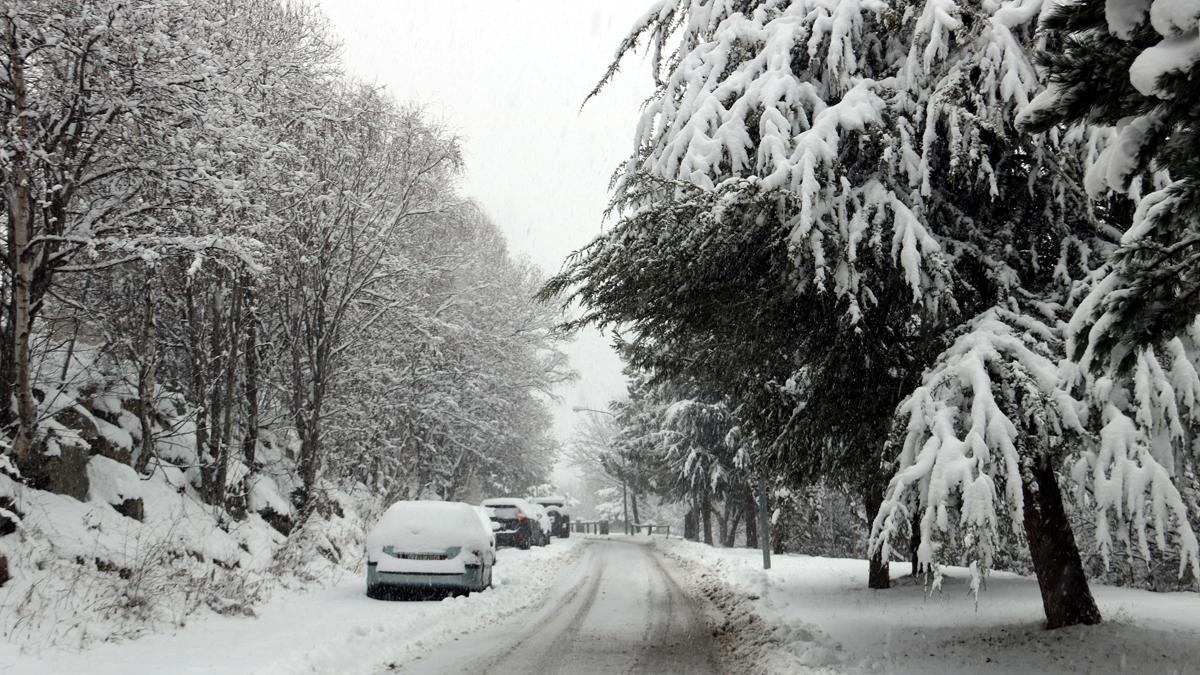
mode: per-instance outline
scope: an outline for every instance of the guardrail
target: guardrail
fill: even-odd
[[[579,533],[592,534],[608,535],[610,530],[609,520],[594,520],[590,521],[578,520],[573,520],[571,524],[572,531]]]
[[[634,534],[639,534],[639,531],[644,530],[647,536],[652,536],[655,534],[662,534],[669,537],[671,526],[651,523],[636,523],[632,525]]]

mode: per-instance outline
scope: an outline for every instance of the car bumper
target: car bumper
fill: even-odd
[[[368,587],[383,586],[401,588],[429,588],[474,589],[482,586],[483,567],[467,565],[463,573],[423,573],[378,571],[376,564],[368,564],[367,571],[367,583]]]
[[[504,546],[509,547],[518,546],[529,541],[529,534],[519,532],[499,532],[495,533],[496,543],[497,547]]]

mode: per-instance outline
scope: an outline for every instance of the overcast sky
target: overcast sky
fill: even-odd
[[[649,5],[649,0],[459,0],[453,3],[422,0],[318,0],[343,40],[347,68],[367,81],[384,85],[403,101],[414,101],[462,135],[467,159],[464,193],[480,202],[505,233],[515,254],[528,256],[549,273],[557,271],[568,254],[586,244],[601,229],[610,174],[629,153],[640,103],[652,90],[644,62],[627,58],[626,72],[581,110],[583,99],[603,73],[624,33]],[[579,416],[571,407],[603,407],[608,400],[624,395],[625,386],[619,362],[605,338],[594,331],[581,335],[568,351],[580,382],[561,393],[563,400],[556,413],[556,434],[566,442]]]

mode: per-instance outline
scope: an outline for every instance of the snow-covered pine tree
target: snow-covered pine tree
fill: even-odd
[[[882,498],[882,478],[877,470],[881,436],[900,393],[920,370],[911,357],[922,350],[922,315],[937,311],[947,278],[937,244],[897,190],[885,153],[886,87],[877,79],[889,69],[888,21],[895,21],[883,4],[851,2],[737,3],[661,2],[639,21],[621,49],[625,53],[645,34],[668,59],[657,61],[655,77],[663,84],[646,108],[636,136],[637,151],[617,180],[613,207],[624,216],[616,228],[593,244],[551,288],[578,288],[577,296],[596,311],[584,319],[631,323],[630,359],[636,366],[697,377],[708,390],[726,392],[747,415],[748,431],[762,438],[780,439],[763,450],[777,460],[776,468],[803,480],[828,471],[861,486],[870,509]],[[805,381],[837,383],[830,396],[806,396],[807,414],[793,414],[800,402],[790,382],[799,363],[813,372]],[[875,565],[870,582],[885,587],[886,569]],[[857,401],[859,406],[842,406],[843,393]],[[898,340],[913,347],[895,350]]]
[[[678,379],[656,379],[645,373],[634,373],[628,400],[614,404],[619,431],[614,440],[614,450],[621,460],[611,467],[619,472],[626,463],[636,468],[626,477],[633,480],[636,492],[650,492],[688,506],[689,516],[697,518],[705,543],[715,542],[712,525],[714,512],[718,517],[719,540],[728,547],[740,521],[753,509],[746,509],[752,475],[751,458],[741,435],[734,433],[736,418],[726,399],[718,394],[704,394],[693,381]]]
[[[1006,166],[994,156],[978,166],[994,176],[1027,174],[1028,190],[1001,184],[991,202],[1003,208],[1023,207],[1032,258],[1011,266],[1007,295],[972,320],[899,410],[903,429],[897,472],[875,529],[875,541],[884,544],[911,522],[913,504],[919,509],[922,562],[936,563],[940,540],[954,536],[967,546],[976,585],[990,563],[1003,527],[1023,528],[1040,584],[1049,627],[1099,621],[1064,509],[1059,474],[1073,473],[1082,503],[1095,512],[1098,547],[1106,555],[1113,528],[1126,542],[1132,534],[1147,556],[1146,529],[1153,523],[1161,548],[1173,520],[1183,564],[1195,559],[1195,544],[1179,494],[1161,463],[1170,456],[1169,439],[1182,440],[1182,410],[1189,407],[1193,368],[1179,344],[1166,361],[1173,375],[1165,378],[1162,364],[1152,356],[1141,364],[1139,381],[1127,391],[1107,380],[1087,380],[1065,367],[1067,321],[1079,301],[1071,295],[1078,282],[1088,283],[1115,243],[1114,204],[1091,205],[1081,189],[1083,160],[1103,146],[1104,133],[1084,126],[1067,133],[1053,126],[1040,136],[1021,139],[1011,120],[1041,86],[1028,56],[1040,16],[1048,9],[1040,1],[997,4],[994,12],[958,10],[948,16],[965,19],[952,25],[941,41],[931,38],[924,51],[952,60],[956,51],[963,55],[957,71],[972,74],[957,94],[951,78],[935,81],[930,101],[938,102],[948,121],[968,113],[988,121],[979,127],[998,134],[989,145],[1014,149]],[[1086,405],[1070,395],[1075,384]],[[1100,443],[1093,443],[1091,431],[1099,430]]]
[[[1087,365],[1131,367],[1139,357],[1135,347],[1162,342],[1187,332],[1200,311],[1200,137],[1200,5],[1192,0],[1078,0],[1059,5],[1042,23],[1047,47],[1039,54],[1049,86],[1021,112],[1020,124],[1032,131],[1081,122],[1115,126],[1115,136],[1089,169],[1088,186],[1093,195],[1108,190],[1134,199],[1139,204],[1103,279],[1097,283],[1081,308],[1072,332],[1073,354]]]
[[[966,7],[944,0],[922,2],[657,3],[635,26],[622,50],[648,35],[654,47],[658,88],[637,130],[637,152],[617,179],[615,207],[624,218],[592,245],[558,281],[594,309],[590,319],[631,324],[633,363],[703,375],[734,370],[746,375],[721,389],[736,397],[750,433],[774,440],[763,448],[778,469],[800,468],[820,476],[844,461],[870,480],[896,406],[940,353],[991,311],[1023,326],[1027,317],[1061,312],[1071,281],[1086,274],[1111,237],[1079,188],[1073,148],[1091,138],[1053,135],[1031,139],[1015,132],[1011,118],[1040,85],[1027,53],[1042,4],[1017,1]],[[1078,604],[1066,614],[1090,620],[1095,614],[1057,491],[1039,488],[1033,473],[1020,477],[1049,502],[1038,507],[1048,520],[1027,523],[1049,538],[1037,560],[1049,588]],[[893,484],[882,529],[886,539],[911,525],[911,508],[900,517],[897,505],[921,497]],[[1070,584],[1050,573],[1063,555],[1074,575]],[[1064,603],[1046,598],[1052,626],[1072,622],[1057,617]],[[1025,496],[1018,480],[1008,494],[1018,506]],[[930,551],[937,533],[920,526]],[[939,431],[958,435],[955,423]]]

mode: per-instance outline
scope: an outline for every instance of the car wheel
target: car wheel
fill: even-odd
[[[386,599],[386,593],[383,586],[377,584],[367,586],[366,594],[368,598],[378,600]]]

